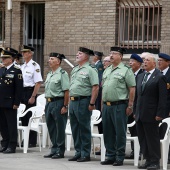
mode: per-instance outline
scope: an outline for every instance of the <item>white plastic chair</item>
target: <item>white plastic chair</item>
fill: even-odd
[[[27,153],[29,137],[29,134],[30,130],[36,131],[38,133],[39,141],[39,147],[41,152],[41,142],[40,135],[41,131],[40,133],[39,123],[42,118],[42,115],[44,111],[44,108],[40,106],[36,106],[32,107],[28,109],[21,115],[19,116],[21,117],[25,116],[30,110],[32,113],[32,117],[30,117],[29,121],[28,126],[18,126],[18,131],[21,131],[22,133],[22,138],[24,141],[23,146],[24,144],[23,152],[26,153]],[[21,144],[20,133],[18,133],[19,143],[20,148],[21,148]]]
[[[101,154],[101,161],[104,161],[105,159],[105,153],[106,151],[104,143],[104,139],[103,134],[93,133],[93,129],[94,125],[99,124],[102,120],[102,118],[99,118],[101,114],[102,113],[98,110],[93,110],[91,118],[91,125],[92,135],[92,139],[95,138],[99,138],[100,140]],[[93,142],[93,151],[96,158],[95,152],[95,149],[94,140],[92,140]]]
[[[168,154],[169,150],[170,134],[170,118],[165,118],[167,119],[162,120],[162,122],[166,122],[168,126],[167,127],[166,132],[164,136],[164,139],[160,140],[161,148],[161,159],[160,164],[163,168],[163,170],[167,170],[167,166]]]
[[[36,104],[37,106],[41,106],[45,108],[46,102],[45,94],[42,94],[38,96],[36,100]]]
[[[137,136],[131,137],[132,136],[127,136],[127,138],[125,138],[129,141],[133,141],[134,145],[134,166],[138,166],[139,157],[140,147],[139,143],[138,138]],[[133,127],[134,126],[136,122],[134,120],[132,123],[128,124],[127,125],[128,129],[130,127]]]
[[[17,125],[18,127],[21,122],[19,119],[19,117],[23,117],[21,116],[25,110],[26,106],[25,104],[20,104],[18,109],[17,110]]]
[[[44,123],[42,119],[39,124],[40,128],[41,126],[42,136],[42,147],[45,148],[46,147],[47,137],[48,131],[47,126],[45,121]],[[42,94],[38,96],[36,101],[36,105],[38,106],[42,106],[45,110],[46,101],[45,94]]]

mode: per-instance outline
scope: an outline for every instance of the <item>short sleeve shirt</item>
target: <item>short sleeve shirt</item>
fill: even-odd
[[[108,101],[112,102],[114,101],[125,100],[129,98],[129,87],[131,87],[136,86],[135,77],[130,67],[127,66],[122,63],[121,63],[115,68],[114,69],[112,65],[105,70],[103,74],[102,83],[102,99],[104,102]]]
[[[22,73],[23,75],[24,87],[31,87],[36,86],[34,85],[38,82],[42,82],[43,81],[42,78],[41,72],[39,64],[34,61],[32,59],[27,63],[25,62],[21,67]]]
[[[79,66],[74,67],[71,73],[71,78],[70,87],[69,92],[70,90],[70,96],[75,96],[73,97],[80,96],[91,96],[92,90],[92,86],[100,84],[99,83],[99,82],[97,70],[94,66],[93,68],[88,62],[83,65],[84,66],[79,67]]]
[[[52,72],[48,73],[45,83],[45,97],[51,97],[49,98],[58,97],[64,97],[64,91],[69,90],[69,80],[68,73],[60,67],[53,73]]]

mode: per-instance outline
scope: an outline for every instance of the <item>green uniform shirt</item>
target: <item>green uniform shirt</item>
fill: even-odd
[[[58,97],[63,97],[64,95],[64,91],[68,90],[69,88],[69,78],[67,72],[61,69],[61,67],[59,67],[54,73],[50,72],[48,73],[45,83],[45,97],[51,97],[49,98]]]
[[[99,83],[98,74],[96,69],[89,64],[89,62],[87,62],[81,67],[77,66],[73,68],[72,73],[71,71],[71,76],[70,91],[70,96],[75,96],[73,97],[80,96],[91,96],[92,88],[93,85],[98,85]]]
[[[114,70],[112,65],[107,68],[104,72],[103,75],[102,84],[102,99],[104,102],[108,101],[112,102],[115,101],[124,100],[128,99],[129,95],[129,89],[127,88],[131,87],[136,86],[135,79],[134,75],[130,67],[127,66],[122,63],[120,63]]]

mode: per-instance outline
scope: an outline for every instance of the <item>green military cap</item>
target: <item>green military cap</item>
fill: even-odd
[[[61,60],[62,62],[62,58],[63,59],[67,58],[63,55],[65,54],[55,53],[57,52],[53,52],[51,53],[50,53],[49,57],[55,57]]]
[[[80,46],[78,51],[80,51],[89,55],[94,55],[94,52],[91,50],[87,48],[81,47]]]
[[[5,50],[0,50],[1,52],[1,58],[6,58],[13,57],[14,58],[16,54],[12,52]]]
[[[31,46],[23,45],[22,48],[21,52],[26,52],[30,51],[34,52],[35,48]]]

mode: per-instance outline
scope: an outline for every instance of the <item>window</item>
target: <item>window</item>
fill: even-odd
[[[152,48],[156,47],[158,48],[160,44],[161,34],[161,13],[162,9],[160,5],[150,4],[140,4],[136,2],[136,4],[131,4],[127,3],[127,4],[123,3],[123,7],[120,2],[119,11],[119,26],[118,30],[119,30],[118,40],[119,46],[131,47],[135,47],[139,48],[140,47],[152,47]]]

